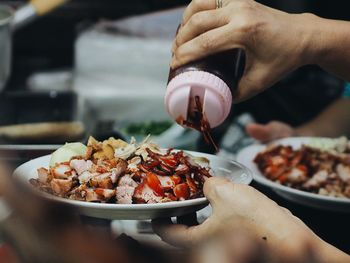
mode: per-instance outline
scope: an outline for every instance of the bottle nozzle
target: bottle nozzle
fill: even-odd
[[[168,85],[167,92],[165,98],[165,102],[167,110],[171,117],[180,124],[182,123],[191,121],[191,113],[193,113],[197,107],[195,98],[199,97],[201,104],[202,114],[206,116],[207,121],[212,128],[219,126],[227,117],[230,111],[232,102],[232,95],[230,90],[226,83],[216,76],[210,73],[201,71],[189,71],[181,74],[175,77]]]

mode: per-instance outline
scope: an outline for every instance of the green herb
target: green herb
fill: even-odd
[[[125,133],[129,135],[142,135],[147,136],[148,134],[155,135],[159,135],[168,129],[173,125],[170,121],[151,121],[149,122],[139,123],[135,123],[128,125],[125,129]]]

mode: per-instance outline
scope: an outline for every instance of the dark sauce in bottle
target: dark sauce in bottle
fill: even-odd
[[[228,103],[231,107],[232,95],[236,90],[240,79],[244,70],[244,54],[242,50],[238,49],[234,49],[215,54],[199,60],[187,64],[175,69],[170,69],[168,81],[168,86],[177,76],[182,75],[182,82],[189,82],[188,86],[199,86],[203,85],[203,89],[217,90],[223,100],[227,100],[230,101],[222,104],[227,107]],[[206,143],[212,145],[217,152],[218,148],[211,135],[211,130],[212,128],[205,107],[203,98],[195,92],[191,91],[188,100],[188,104],[192,106],[187,107],[188,111],[186,116],[175,116],[170,113],[177,123],[183,126],[191,128],[199,131],[202,133]],[[199,74],[205,73],[203,75],[194,76],[184,74],[190,72],[200,72]],[[222,86],[226,86],[227,91],[222,94]],[[196,80],[200,79],[200,83],[193,84]],[[209,109],[213,112],[213,106]],[[171,113],[171,108],[167,110]],[[208,83],[204,82],[209,79]],[[217,112],[221,112],[220,108]],[[216,84],[221,82],[221,84]]]

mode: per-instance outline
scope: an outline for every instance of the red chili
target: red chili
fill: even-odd
[[[185,200],[189,198],[190,196],[190,190],[187,184],[185,183],[184,183],[177,185],[174,189],[174,194],[176,197],[185,199]]]
[[[181,177],[177,175],[174,175],[170,177],[172,181],[173,181],[175,185],[177,185],[181,183]]]
[[[152,189],[157,196],[164,196],[164,192],[161,186],[160,180],[158,178],[154,173],[148,172],[150,173],[147,173],[146,181],[148,186]]]

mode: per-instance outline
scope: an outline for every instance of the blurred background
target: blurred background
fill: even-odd
[[[150,133],[159,135],[157,139],[164,147],[173,146],[210,152],[197,133],[184,130],[177,126],[173,126],[164,109],[163,100],[169,67],[171,41],[182,15],[182,7],[190,1],[135,0],[125,1],[103,0],[71,0],[55,11],[43,17],[38,18],[19,29],[13,32],[11,75],[4,90],[0,94],[0,136],[3,144],[61,144],[68,140],[85,140],[89,133],[101,139],[111,136],[130,138],[131,134],[140,138]],[[280,120],[293,125],[299,125],[311,119],[333,101],[342,96],[344,83],[314,66],[307,66],[289,75],[272,89],[249,101],[233,107],[231,116],[224,125],[214,132],[214,136],[224,150],[234,152],[248,142],[240,138],[245,135],[241,127],[254,120],[263,123],[273,120]],[[346,1],[336,1],[277,0],[259,2],[290,12],[312,12],[324,17],[340,19],[349,19]],[[65,122],[69,126],[61,128],[67,132],[61,136],[52,136],[52,129],[57,130],[57,126],[12,126],[22,124],[35,124],[48,122],[52,124]],[[25,4],[25,1],[0,1],[1,5],[9,5],[16,9]]]
[[[30,159],[51,152],[66,141],[86,141],[88,135],[92,135],[101,140],[114,136],[129,140],[132,135],[139,139],[149,134],[154,134],[154,140],[163,146],[211,152],[197,132],[182,129],[170,120],[163,106],[163,100],[168,76],[171,44],[177,27],[182,17],[183,8],[191,1],[179,0],[71,0],[58,9],[27,24],[13,33],[11,74],[5,87],[0,93],[0,161],[4,160],[15,166]],[[317,115],[329,104],[342,97],[345,83],[315,66],[306,66],[290,74],[272,88],[251,100],[234,106],[230,116],[224,124],[214,131],[214,136],[220,145],[221,154],[229,156],[252,141],[245,133],[244,128],[246,124],[254,121],[266,123],[272,120],[279,120],[294,126],[307,122]],[[350,20],[348,9],[348,1],[340,0],[327,1],[289,0],[275,0],[271,1],[258,1],[273,7],[290,12],[311,12],[323,17]],[[334,231],[334,224],[327,223],[334,219],[334,214],[328,214],[302,207],[295,207],[291,210],[308,223],[312,222],[314,230],[323,237],[349,252],[349,245],[337,236],[349,222],[342,215],[338,215],[338,232]],[[143,225],[136,222],[129,222],[133,231],[151,233],[150,224]],[[24,5],[26,1],[0,1],[0,5],[8,5],[16,9]],[[288,207],[289,203],[279,199],[279,203]]]

